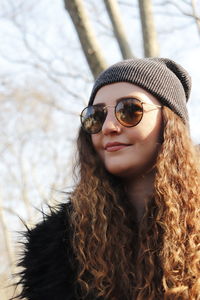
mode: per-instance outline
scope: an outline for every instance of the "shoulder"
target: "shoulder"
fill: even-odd
[[[22,286],[22,291],[20,299],[41,300],[55,300],[73,299],[73,284],[76,270],[75,269],[74,257],[71,245],[72,235],[73,234],[69,218],[72,208],[70,203],[60,205],[55,209],[51,210],[50,214],[46,215],[43,214],[43,218],[42,222],[38,223],[34,229],[28,230],[25,233],[26,240],[24,244],[24,249],[19,266],[23,268],[20,274],[21,276],[20,282]]]
[[[63,243],[65,239],[68,239],[72,230],[70,222],[70,215],[72,207],[70,203],[65,204],[61,204],[55,208],[50,208],[50,212],[48,214],[42,213],[43,217],[42,221],[35,226],[36,227],[31,230],[27,228],[25,235],[27,241],[24,245],[30,250],[34,248],[36,250],[42,245],[48,244],[48,246],[56,247]],[[47,251],[50,251],[51,248],[48,247]]]

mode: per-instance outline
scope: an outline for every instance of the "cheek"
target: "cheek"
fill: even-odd
[[[103,148],[103,143],[101,134],[95,134],[91,136],[92,146],[93,144],[94,149],[102,162],[104,162],[106,158],[105,156],[105,152]]]
[[[139,148],[143,151],[142,152],[150,155],[154,154],[152,152],[156,151],[157,148],[162,142],[163,133],[162,116],[163,115],[159,114],[154,118],[149,118],[143,121],[138,128],[137,135],[135,135],[136,140],[140,146]]]
[[[151,117],[150,113],[145,119],[144,117],[142,124],[141,122],[142,128],[142,135],[147,138],[149,138],[155,141],[156,139],[156,141],[160,139],[160,136],[162,136],[162,115],[160,111]]]
[[[96,149],[97,139],[96,140],[95,135],[92,135],[91,138],[92,143],[94,148]]]
[[[98,153],[101,147],[101,139],[99,135],[100,134],[94,134],[91,136],[91,140],[94,148]]]

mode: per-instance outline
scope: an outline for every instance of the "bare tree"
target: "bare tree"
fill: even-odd
[[[0,192],[0,226],[2,238],[1,243],[1,257],[3,260],[3,269],[0,273],[0,296],[2,300],[5,300],[11,297],[12,289],[12,287],[6,289],[6,286],[8,286],[11,276],[15,271],[15,252],[13,248],[12,238],[11,237],[8,226],[8,222],[5,216],[5,210],[3,207],[3,198]]]
[[[200,37],[200,16],[198,16],[196,6],[196,0],[191,0],[192,9],[192,13],[193,17],[194,17],[198,32],[198,33]]]
[[[116,39],[117,39],[122,55],[123,58],[126,59],[134,57],[134,56],[128,42],[124,27],[120,11],[116,0],[104,0],[105,5],[111,21],[112,23]]]
[[[152,1],[150,0],[138,0],[140,13],[140,18],[142,27],[143,39],[143,45],[145,57],[152,57],[159,56],[159,48],[157,39],[157,35],[154,22],[153,13]]]
[[[65,6],[69,13],[73,22],[86,58],[92,73],[96,77],[106,66],[105,60],[103,56],[99,46],[88,16],[82,0],[64,0]],[[149,0],[139,0],[139,7],[142,27],[143,37],[144,54],[146,57],[157,56],[159,55],[159,48],[158,44],[156,31],[154,23],[153,15],[152,2]],[[134,57],[133,53],[129,45],[128,41],[123,24],[119,8],[116,0],[104,0],[105,5],[110,19],[113,26],[113,30],[121,52],[124,59]]]
[[[82,0],[64,0],[65,6],[65,7],[68,11],[74,24],[83,50],[89,66],[92,73],[95,78],[99,73],[105,69],[107,65],[95,35],[93,28],[91,24],[85,8]]]
[[[157,6],[170,6],[174,7],[176,11],[180,13],[183,17],[187,17],[185,19],[191,20],[193,19],[196,24],[198,33],[200,38],[200,16],[198,10],[199,7],[198,7],[200,3],[195,0],[190,0],[186,1],[182,0],[183,1],[164,0],[163,2],[157,3]],[[182,30],[184,27],[182,24],[176,27],[177,28]],[[167,13],[164,14],[167,15]]]
[[[11,245],[11,240],[9,232],[7,225],[7,221],[6,221],[3,209],[3,200],[1,194],[0,196],[0,225],[2,229],[3,233],[4,243],[6,252],[5,250],[5,252],[7,256],[7,260],[9,264],[10,270],[11,271],[13,267],[15,259],[14,253],[12,248]]]

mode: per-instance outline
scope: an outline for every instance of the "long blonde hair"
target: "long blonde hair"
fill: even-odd
[[[166,107],[163,107],[163,141],[156,163],[155,191],[148,203],[148,206],[139,227],[134,209],[130,204],[120,180],[108,173],[103,166],[93,148],[90,136],[81,130],[78,139],[79,160],[78,167],[80,178],[76,188],[71,196],[73,210],[71,220],[74,230],[73,247],[79,267],[77,277],[79,299],[92,299],[94,295],[103,299],[115,300],[120,299],[149,300],[170,299],[192,300],[200,299],[200,181],[199,152],[192,143],[187,129],[179,117]]]

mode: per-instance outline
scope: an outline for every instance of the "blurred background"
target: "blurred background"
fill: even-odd
[[[31,226],[37,221],[41,219],[40,209],[46,209],[48,204],[53,205],[67,200],[66,194],[61,192],[70,191],[73,187],[73,173],[72,168],[75,158],[75,143],[79,126],[79,113],[87,103],[94,79],[105,67],[122,59],[133,57],[149,57],[154,56],[169,57],[184,66],[192,76],[193,84],[193,89],[188,105],[192,139],[195,144],[200,144],[200,95],[199,91],[200,73],[200,0],[124,0],[120,1],[112,0],[39,0],[0,0],[0,188],[0,300],[7,300],[15,293],[12,286],[8,287],[14,280],[12,274],[16,272],[16,261],[19,257],[20,247],[17,243],[23,240],[19,232],[25,229],[23,222]]]

